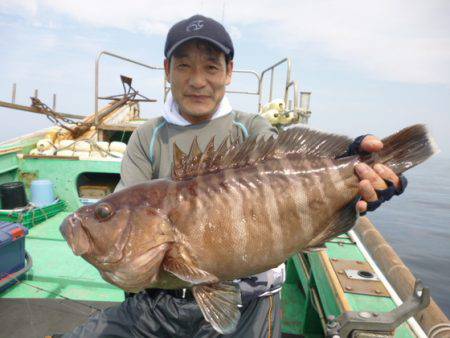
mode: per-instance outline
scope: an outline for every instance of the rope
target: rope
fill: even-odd
[[[12,209],[10,209],[7,215],[8,218],[12,218],[13,214],[16,213],[18,214],[17,220],[15,220],[15,222],[24,224],[23,223],[23,221],[26,214],[31,212],[31,223],[33,227],[36,225],[35,221],[37,217],[36,213],[37,209],[41,211],[46,220],[50,218],[44,209],[45,208],[39,208],[35,205],[30,202],[26,205],[28,206]]]
[[[125,131],[122,131],[121,141],[119,142],[123,142],[123,141],[125,135]]]
[[[10,209],[7,215],[8,218],[12,218],[12,217],[14,213],[19,213],[17,221],[18,223],[22,223],[24,216],[26,213],[32,211],[35,207],[30,203],[29,203],[24,207],[20,207],[12,209]]]
[[[90,144],[92,149],[93,148],[103,154],[105,154],[115,158],[121,158],[120,156],[113,154],[107,150],[105,150],[98,145],[97,142],[89,139],[84,139],[80,140],[73,140],[75,141],[71,144],[67,146],[57,149],[57,151],[66,150],[66,149],[73,150],[68,148],[74,148],[75,144],[79,143],[80,142],[86,142]]]
[[[32,209],[32,219],[31,217],[32,223],[33,228],[36,224],[35,223],[35,213],[38,209],[38,207],[31,203],[29,204],[33,205],[34,209]],[[42,213],[44,216],[46,221],[49,217],[45,211],[44,208],[39,208]]]
[[[272,334],[272,315],[273,299],[273,295],[270,295],[269,298],[269,303],[268,320],[268,338],[271,338]]]
[[[84,306],[96,311],[101,311],[101,309],[91,305],[83,303],[83,302],[66,297],[53,291],[47,290],[43,288],[30,284],[18,279],[17,277],[13,277],[10,279],[15,281],[19,284],[23,284],[38,290],[41,291],[46,292],[55,296],[61,298],[70,302],[76,303],[80,305]],[[9,277],[13,275],[6,273],[4,278]]]
[[[75,300],[69,298],[57,293],[53,291],[47,290],[42,288],[25,282],[17,278],[21,276],[18,275],[18,272],[21,275],[28,272],[32,266],[33,264],[31,256],[26,252],[25,251],[25,255],[27,262],[27,263],[24,269],[18,271],[13,273],[8,273],[2,274],[2,279],[6,278],[10,278],[10,279],[15,281],[19,284],[24,284],[40,291],[46,292],[50,294],[54,295],[70,302],[76,303],[89,308],[96,311],[100,311],[102,310],[94,306]],[[21,271],[23,272],[21,274],[20,271]],[[93,313],[91,310],[91,314]]]
[[[83,140],[86,142],[90,143],[91,147],[92,147],[101,153],[103,153],[112,157],[119,158],[121,157],[114,154],[113,154],[107,150],[102,149],[95,141],[89,140]],[[74,143],[81,141],[81,140],[77,141]]]

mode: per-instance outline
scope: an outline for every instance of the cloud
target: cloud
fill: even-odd
[[[377,80],[423,84],[450,84],[450,24],[446,18],[450,10],[450,3],[446,1],[396,0],[363,1],[357,0],[334,1],[328,0],[317,1],[311,0],[298,1],[292,0],[271,1],[267,0],[227,1],[186,0],[182,2],[173,0],[161,1],[136,0],[124,2],[119,0],[75,1],[45,0],[25,1],[3,0],[0,6],[0,12],[24,16],[38,22],[63,22],[69,19],[83,25],[104,28],[114,28],[147,35],[163,36],[174,22],[200,12],[224,22],[235,40],[243,38],[250,32],[268,47],[284,48],[295,53],[308,53],[318,58],[336,60]]]
[[[230,26],[228,30],[231,37],[233,41],[240,39],[242,37],[242,33],[239,29],[238,27],[234,26]]]
[[[0,3],[0,13],[11,14],[21,14],[24,16],[34,16],[37,14],[38,6],[37,0],[5,0]]]
[[[438,2],[427,3],[392,1],[365,2],[357,1],[346,1],[344,7],[342,2],[323,2],[315,3],[309,7],[297,3],[290,9],[295,13],[301,13],[296,21],[288,14],[276,19],[284,23],[280,29],[273,32],[265,31],[275,43],[286,46],[298,44],[305,48],[313,48],[320,54],[336,60],[342,61],[367,73],[376,79],[425,84],[433,83],[450,84],[450,25],[446,18],[450,5],[442,3],[438,6]]]

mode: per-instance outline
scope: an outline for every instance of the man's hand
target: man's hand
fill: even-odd
[[[378,196],[375,190],[384,190],[388,188],[388,186],[384,180],[392,182],[396,190],[400,189],[401,182],[398,176],[389,168],[379,163],[374,165],[373,169],[365,163],[360,163],[355,166],[355,170],[361,181],[359,183],[359,193],[362,198],[357,204],[358,211],[364,214],[367,210],[368,202],[374,202],[378,200]],[[379,151],[383,148],[383,144],[379,139],[371,135],[367,135],[362,141],[359,150],[370,153]]]

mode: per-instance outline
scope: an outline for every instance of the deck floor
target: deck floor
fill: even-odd
[[[104,308],[114,303],[122,301],[124,297],[123,291],[103,281],[96,269],[80,257],[75,256],[59,232],[59,226],[63,220],[69,213],[63,212],[32,228],[26,238],[26,249],[33,259],[33,267],[26,275],[22,282],[17,284],[0,294],[0,317],[2,321],[0,328],[0,337],[16,338],[41,337],[48,335],[70,331],[76,326],[84,322],[89,315],[96,311],[89,307]],[[390,298],[372,297],[345,293],[353,311],[384,311],[395,307]],[[356,245],[350,242],[345,245],[339,245],[333,241],[327,244],[330,258],[364,260]],[[411,337],[412,333],[405,322],[396,332],[395,337]],[[347,243],[349,236],[343,235],[338,239]],[[289,287],[285,288],[285,295],[289,293]],[[64,299],[60,296],[69,298],[71,300]]]
[[[0,298],[56,298],[60,295],[76,300],[97,301],[123,301],[123,291],[104,281],[95,268],[80,257],[75,256],[59,231],[59,226],[68,213],[63,212],[46,221],[31,228],[25,242],[26,251],[31,255],[33,262],[33,267],[26,275],[23,281],[0,294]]]
[[[31,228],[25,242],[26,250],[32,258],[33,266],[21,282],[0,293],[0,317],[2,323],[0,327],[0,337],[17,338],[39,338],[57,333],[62,333],[73,330],[76,326],[86,321],[87,317],[97,311],[93,308],[102,309],[124,300],[124,295],[123,291],[105,282],[101,277],[96,269],[80,257],[75,256],[59,232],[59,226],[68,213],[63,212],[36,226]],[[65,299],[60,296],[69,298]]]

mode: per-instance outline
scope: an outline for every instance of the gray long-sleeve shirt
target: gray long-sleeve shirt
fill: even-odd
[[[175,142],[180,149],[187,153],[195,136],[197,136],[200,148],[204,149],[214,135],[216,148],[227,136],[231,136],[233,140],[237,138],[242,141],[245,137],[256,135],[266,137],[277,133],[276,129],[269,124],[265,119],[258,115],[234,111],[227,115],[195,125],[181,126],[168,123],[161,117],[150,120],[135,130],[130,139],[122,161],[121,170],[121,179],[115,191],[137,184],[145,182],[152,179],[170,177],[173,159],[173,146]]]

